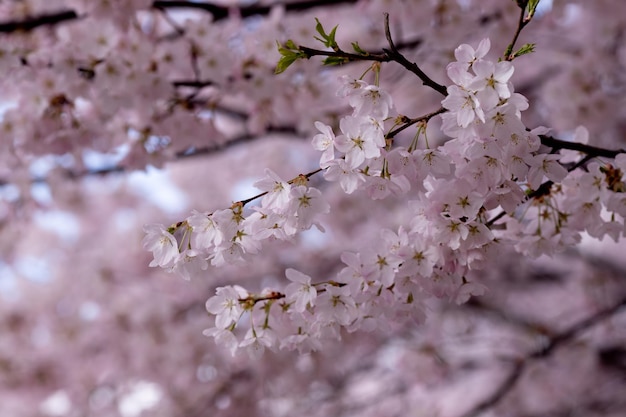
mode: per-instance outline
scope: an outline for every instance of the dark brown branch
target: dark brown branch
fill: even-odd
[[[60,10],[58,12],[29,17],[20,21],[12,21],[0,23],[0,33],[9,33],[17,31],[28,31],[42,26],[53,25],[68,21],[76,20],[86,16],[79,16],[74,10]],[[282,4],[287,12],[294,12],[307,10],[311,8],[355,3],[358,0],[309,0],[301,2],[290,2],[276,3],[270,6],[251,6],[239,8],[239,12],[242,17],[248,17],[256,15],[268,15],[273,7]],[[153,2],[152,7],[159,10],[174,9],[194,9],[210,13],[213,17],[214,21],[222,20],[228,18],[231,11],[238,8],[230,8],[202,2],[178,1],[157,1]]]
[[[298,132],[292,126],[284,126],[282,127],[270,127],[263,136],[256,135],[244,134],[231,139],[222,144],[182,151],[176,153],[176,159],[166,162],[174,162],[178,160],[183,160],[192,157],[214,154],[240,144],[248,142],[271,135],[277,135],[298,136]],[[67,170],[64,174],[67,179],[74,180],[87,177],[100,176],[117,173],[123,173],[127,171],[126,167],[118,165],[100,169],[94,169],[82,171],[75,171]],[[32,183],[45,183],[48,179],[39,177],[31,180]],[[12,183],[5,179],[0,179],[0,187]]]
[[[539,135],[542,144],[548,147],[559,149],[565,149],[577,151],[584,153],[593,157],[599,157],[614,158],[621,153],[626,153],[626,150],[622,149],[618,150],[611,150],[592,146],[580,143],[560,140],[549,136]]]
[[[311,48],[304,46],[298,46],[299,51],[307,55],[306,59],[316,56],[326,56],[330,57],[343,58],[346,62],[365,61],[390,62],[392,59],[385,54],[379,54],[371,53],[364,55],[346,52],[342,50],[334,51],[322,50]]]
[[[315,56],[324,56],[342,58],[346,60],[345,64],[356,62],[368,61],[383,62],[388,62],[395,61],[394,57],[389,56],[389,52],[384,49],[377,51],[371,51],[364,55],[346,52],[341,49],[337,51],[321,50],[299,45],[298,47],[300,51],[306,54],[308,59]],[[400,43],[396,46],[397,50],[404,49],[409,49],[419,47],[423,42],[422,38],[415,38]]]
[[[499,403],[516,385],[523,373],[526,365],[533,360],[540,360],[550,355],[559,347],[564,344],[573,340],[583,332],[615,314],[621,309],[626,306],[626,297],[624,297],[613,306],[603,309],[573,325],[564,331],[550,338],[547,344],[515,363],[510,373],[494,392],[463,415],[461,417],[475,417]]]
[[[175,80],[171,82],[174,87],[183,87],[202,88],[216,85],[213,81],[209,80],[204,81],[200,80]]]
[[[549,195],[554,182],[549,180],[540,185],[538,188],[527,195],[527,199],[531,199],[547,195]],[[574,171],[576,169],[587,164],[594,156],[592,155],[588,155],[582,159],[568,169],[568,172]],[[506,211],[502,211],[488,221],[488,222],[484,224],[488,227],[492,226],[495,222],[506,215]],[[559,140],[559,142],[569,143],[571,142],[565,142]]]
[[[442,108],[423,116],[412,119],[408,119],[403,125],[393,130],[385,136],[387,139],[391,139],[404,130],[413,125],[420,122],[427,122],[433,117],[443,113],[448,110]]]
[[[318,173],[323,171],[322,167],[317,169],[306,174],[301,174],[297,177],[294,178],[288,181],[289,184],[293,184],[298,180],[303,177],[307,179]],[[258,194],[252,197],[237,202],[244,206],[253,201],[268,194],[268,192],[266,191]],[[282,298],[285,296],[280,293],[271,293],[275,295],[281,295],[278,297],[272,297],[275,298]],[[261,297],[261,299],[266,299],[265,297]],[[317,291],[322,292],[322,289]],[[238,301],[242,301],[241,299]]]
[[[190,157],[201,156],[209,154],[213,154],[242,143],[246,143],[264,136],[275,135],[279,135],[298,136],[298,133],[294,127],[290,126],[282,126],[278,127],[271,127],[265,132],[263,136],[245,134],[231,139],[223,144],[200,148],[197,148],[190,152],[185,151],[176,153],[176,157],[179,159],[185,159]]]
[[[443,95],[447,95],[447,90],[445,86],[438,83],[433,80],[420,69],[418,65],[410,61],[403,55],[399,51],[398,47],[395,45],[391,36],[389,24],[389,16],[386,12],[384,25],[386,37],[389,45],[389,49],[383,47],[382,53],[372,52],[360,54],[356,53],[350,53],[336,48],[332,51],[315,49],[303,46],[298,46],[298,51],[304,53],[307,59],[316,56],[323,56],[339,58],[345,61],[345,63],[361,61],[388,62],[395,62],[403,66],[404,68],[418,76],[423,84],[433,89]],[[421,41],[415,42],[418,46]]]
[[[513,368],[509,374],[495,391],[485,399],[476,405],[469,411],[462,415],[462,417],[475,417],[492,407],[502,400],[506,394],[512,390],[522,375],[526,364],[524,360],[514,363]]]
[[[621,300],[612,306],[600,311],[585,319],[573,325],[568,329],[550,339],[546,345],[529,356],[529,358],[540,358],[548,356],[558,347],[572,340],[586,330],[617,313],[621,309],[626,306],[626,297],[623,297]]]
[[[389,24],[389,16],[386,12],[384,15],[385,21],[384,23],[386,36],[390,49],[383,49],[390,59],[398,63],[411,72],[417,75],[421,79],[423,84],[431,88],[445,96],[447,95],[446,87],[436,82],[429,77],[414,63],[409,61],[399,52],[392,39]]]
[[[248,17],[256,15],[265,15],[269,14],[273,6],[283,4],[286,11],[302,11],[318,7],[331,6],[341,4],[347,4],[356,3],[357,0],[309,0],[300,2],[286,2],[276,3],[269,6],[256,6],[256,5],[239,8],[240,13],[242,17]],[[199,2],[179,1],[153,1],[153,7],[163,9],[180,8],[197,9],[212,13],[214,20],[220,20],[228,17],[230,10],[237,9],[219,6],[212,4]]]
[[[514,59],[515,57],[513,53],[514,46],[518,39],[520,34],[523,29],[531,20],[525,18],[526,13],[525,12],[525,5],[522,9],[518,20],[518,24],[511,43],[508,46],[505,52],[504,57],[505,60],[510,61]]]
[[[21,21],[12,21],[0,23],[0,33],[9,33],[17,31],[28,31],[41,26],[54,25],[67,21],[75,20],[80,18],[74,10],[65,10],[56,13],[46,14],[27,18]]]

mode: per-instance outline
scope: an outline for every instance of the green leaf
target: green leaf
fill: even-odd
[[[513,58],[516,58],[523,55],[534,52],[535,48],[535,44],[533,43],[528,43],[524,45],[521,48],[513,54]]]
[[[279,53],[284,56],[287,56],[300,53],[299,52],[299,48],[292,40],[288,40],[285,44],[286,45],[282,45],[277,41],[277,45]]]
[[[335,40],[335,36],[338,25],[333,28],[329,34],[326,33],[322,25],[316,17],[315,19],[317,23],[316,26],[316,31],[320,34],[321,38],[317,37],[313,37],[317,40],[323,43],[326,47],[330,47],[334,50],[339,50],[338,46]]]
[[[299,58],[296,54],[292,54],[294,55],[286,55],[282,57],[281,58],[278,62],[274,72],[275,74],[279,74],[283,72],[294,62]]]
[[[306,58],[306,54],[301,51],[300,50],[299,46],[295,44],[292,40],[285,41],[285,45],[282,45],[277,41],[278,51],[282,56],[278,62],[275,70],[275,74],[279,74],[285,71],[292,63],[301,58]]]
[[[341,65],[347,63],[349,60],[347,58],[341,57],[328,57],[323,61],[323,65],[333,66],[336,65]]]
[[[352,42],[352,47],[354,51],[358,54],[366,56],[367,55],[369,55],[369,53],[362,49],[358,44],[358,42]]]
[[[534,15],[536,9],[540,1],[541,0],[529,0],[528,3],[528,14],[529,18],[532,18]]]
[[[295,44],[296,43],[292,40],[290,39],[286,41],[285,46],[287,48],[291,50],[299,50],[299,46]]]
[[[331,31],[328,36],[328,40],[330,43],[330,45],[327,45],[334,48],[337,47],[337,44],[335,40],[336,31],[338,27],[338,25],[336,25]]]

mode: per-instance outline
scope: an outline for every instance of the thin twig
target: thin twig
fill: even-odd
[[[389,14],[385,12],[384,19],[385,33],[390,49],[383,49],[389,57],[392,60],[398,63],[411,72],[417,75],[421,79],[423,84],[433,89],[443,95],[447,95],[447,90],[445,86],[436,82],[429,77],[421,70],[417,64],[409,61],[399,52],[394,43],[391,34],[389,24]]]
[[[390,139],[394,137],[399,133],[403,131],[409,127],[420,122],[427,122],[433,117],[446,112],[448,110],[444,108],[440,108],[440,109],[423,116],[409,120],[401,126],[392,131],[386,135],[386,139]]]
[[[390,48],[383,48],[381,53],[371,52],[360,54],[346,52],[340,49],[331,51],[327,50],[321,50],[298,45],[298,50],[306,55],[306,59],[316,56],[325,56],[343,59],[345,63],[361,61],[390,62],[395,62],[401,65],[406,69],[416,75],[421,79],[423,84],[433,89],[443,95],[447,95],[447,90],[445,86],[438,83],[433,80],[420,69],[418,65],[408,60],[398,49],[394,43],[390,33],[389,20],[389,15],[385,13],[385,34]]]
[[[298,132],[292,127],[286,125],[281,127],[271,127],[266,130],[263,136],[246,134],[241,135],[231,139],[222,144],[193,149],[190,151],[186,150],[177,152],[175,155],[176,159],[165,162],[174,162],[190,158],[218,153],[234,146],[272,135],[284,135],[297,136]],[[99,169],[90,169],[82,171],[76,171],[68,170],[63,173],[66,179],[74,180],[89,177],[102,176],[110,174],[121,173],[127,172],[127,168],[121,165],[116,165],[105,168]],[[47,177],[36,177],[31,180],[32,184],[41,183],[47,183]],[[0,179],[0,187],[11,183],[8,179]]]
[[[346,52],[342,50],[335,51],[321,50],[298,45],[298,51],[305,53],[307,55],[307,59],[316,56],[324,56],[342,58],[346,60],[346,62],[365,61],[388,62],[393,59],[385,54],[380,54],[368,53],[367,55],[363,55]]]
[[[512,61],[515,57],[513,53],[514,46],[518,39],[521,32],[524,28],[531,20],[525,18],[525,8],[522,8],[518,21],[518,24],[512,41],[507,48],[504,55],[504,59],[507,61]]]
[[[538,188],[527,195],[527,200],[547,195],[549,195],[552,185],[554,185],[554,181],[548,180],[540,185]],[[587,155],[579,161],[574,165],[568,169],[568,172],[571,172],[578,168],[586,164],[595,156],[591,155]],[[487,222],[484,224],[488,227],[492,226],[495,222],[503,217],[507,213],[504,211],[502,211]]]
[[[528,358],[541,358],[549,355],[560,346],[573,339],[584,331],[596,324],[610,317],[616,313],[622,308],[626,306],[626,297],[624,297],[614,305],[599,311],[575,324],[561,333],[549,339],[548,343],[540,349],[531,354]]]
[[[577,151],[596,157],[614,158],[621,153],[626,153],[626,150],[622,149],[616,150],[611,150],[592,146],[576,142],[570,142],[543,135],[539,135],[542,144],[548,147],[560,149],[565,149]]]
[[[541,348],[531,353],[522,359],[515,362],[512,370],[500,385],[493,393],[466,412],[462,417],[475,417],[479,415],[483,412],[499,403],[515,386],[523,374],[526,366],[531,360],[540,360],[549,356],[560,346],[575,339],[581,333],[615,314],[621,309],[626,306],[626,296],[612,306],[605,309],[603,309],[573,325],[564,331],[550,338],[547,344]]]

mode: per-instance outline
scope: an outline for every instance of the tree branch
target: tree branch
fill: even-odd
[[[286,11],[302,11],[317,7],[329,6],[354,3],[358,0],[311,0],[300,2],[288,2],[276,3],[270,6],[249,6],[238,8],[220,6],[213,4],[201,2],[181,1],[159,1],[157,0],[153,2],[152,7],[159,10],[174,9],[194,9],[210,13],[215,21],[226,19],[232,10],[239,10],[241,17],[249,17],[255,15],[268,15],[273,7],[279,5],[283,5]],[[77,20],[86,16],[80,16],[73,10],[60,10],[58,12],[29,17],[20,21],[0,22],[0,33],[9,33],[19,31],[28,31],[42,26],[51,25],[55,25],[63,22]]]
[[[605,309],[603,309],[573,325],[564,331],[550,338],[546,345],[528,355],[515,363],[510,373],[495,391],[468,411],[461,416],[464,417],[476,417],[486,410],[498,404],[515,386],[523,374],[525,368],[528,363],[533,360],[539,360],[547,357],[553,353],[557,348],[574,339],[584,331],[592,327],[615,314],[621,309],[626,306],[626,296],[612,306]]]
[[[407,119],[403,125],[393,130],[386,135],[386,139],[391,139],[395,137],[399,133],[403,131],[409,127],[417,123],[422,122],[428,122],[431,118],[435,116],[446,112],[448,110],[441,108],[424,116],[423,116],[412,119]]]
[[[298,50],[306,54],[306,58],[308,59],[315,56],[326,56],[330,57],[343,58],[346,62],[365,61],[387,62],[391,61],[391,58],[385,54],[368,53],[367,55],[363,55],[346,52],[342,50],[335,51],[321,50],[298,45]]]
[[[176,152],[176,159],[166,162],[172,162],[178,160],[182,160],[193,157],[214,154],[239,144],[248,142],[270,135],[282,135],[297,136],[298,133],[294,127],[288,126],[282,127],[270,127],[263,136],[246,134],[235,137],[222,144],[193,149],[192,151],[187,150]],[[120,165],[116,165],[100,169],[90,169],[82,171],[78,171],[66,170],[64,174],[67,179],[73,180],[95,176],[100,176],[117,173],[122,173],[127,171],[126,167]],[[43,183],[47,182],[45,176],[31,179],[31,183]],[[1,187],[12,183],[5,179],[0,179],[0,185]]]
[[[539,135],[542,144],[548,147],[559,149],[567,149],[581,152],[594,157],[599,157],[614,158],[621,153],[626,153],[626,150],[622,149],[616,150],[611,150],[592,146],[575,142],[570,142],[557,139],[550,136],[543,135]]]
[[[75,20],[81,18],[74,10],[64,10],[56,13],[46,14],[37,16],[29,17],[21,21],[9,21],[0,23],[0,33],[9,33],[17,31],[29,31],[41,26],[54,25],[67,21]]]
[[[390,50],[383,49],[389,58],[389,59],[398,63],[411,72],[417,75],[421,79],[423,84],[431,88],[445,96],[447,95],[447,91],[446,87],[436,82],[429,77],[414,63],[407,60],[398,50],[394,44],[391,36],[389,24],[389,14],[385,12],[384,17],[385,34],[390,47]]]
[[[239,8],[225,7],[207,3],[184,1],[153,1],[153,7],[163,9],[179,8],[196,9],[208,12],[213,15],[214,20],[221,20],[227,18],[231,10],[239,10],[242,17],[249,17],[255,15],[265,15],[269,14],[272,8],[278,5],[283,5],[286,11],[302,11],[318,7],[331,6],[335,5],[356,3],[358,0],[309,0],[300,2],[278,2],[268,6],[258,6],[254,5]]]
[[[549,356],[552,352],[560,346],[572,340],[584,331],[615,314],[622,308],[626,306],[626,297],[623,297],[622,299],[612,306],[597,312],[591,316],[573,325],[568,329],[557,335],[549,339],[548,343],[540,349],[531,354],[528,358],[541,358]]]
[[[372,52],[356,51],[362,53],[354,53],[346,52],[334,46],[334,50],[321,50],[299,45],[295,48],[291,48],[293,53],[303,53],[308,59],[314,56],[324,56],[338,58],[345,63],[359,61],[390,62],[395,62],[401,65],[406,69],[416,75],[421,79],[423,84],[431,88],[445,96],[447,95],[447,90],[445,86],[438,83],[433,80],[420,69],[418,65],[410,61],[400,53],[391,36],[389,25],[389,15],[385,12],[385,22],[384,22],[386,38],[389,45],[389,49],[383,48],[382,53],[376,52]],[[417,41],[418,46],[422,41]]]
[[[518,39],[520,34],[523,29],[531,20],[525,18],[525,5],[521,10],[520,15],[518,20],[518,24],[512,40],[505,51],[504,58],[507,61],[512,61],[515,57],[513,51],[514,46]]]
[[[175,80],[171,82],[173,83],[172,84],[175,88],[180,87],[189,87],[196,88],[200,89],[205,87],[212,86],[216,85],[216,83],[210,80],[203,81],[201,80]]]
[[[540,185],[537,189],[531,192],[527,196],[527,200],[528,200],[542,196],[549,195],[551,188],[554,184],[554,181],[548,180]],[[587,155],[587,156],[574,165],[569,168],[568,173],[586,164],[594,156]],[[486,223],[484,224],[488,227],[492,226],[496,221],[503,217],[507,213],[504,211],[502,211],[495,216]]]

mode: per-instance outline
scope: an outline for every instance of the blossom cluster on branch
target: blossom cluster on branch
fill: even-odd
[[[379,240],[340,255],[345,266],[334,276],[312,277],[290,268],[285,273],[291,283],[284,289],[266,289],[257,294],[238,286],[219,287],[207,303],[207,310],[215,316],[216,326],[204,332],[235,353],[240,346],[256,357],[266,349],[296,349],[305,352],[320,348],[320,340],[341,337],[341,330],[380,329],[401,318],[423,319],[429,297],[446,297],[460,304],[487,291],[486,286],[469,278],[470,271],[485,268],[507,245],[526,256],[552,255],[578,243],[583,232],[600,239],[609,234],[617,242],[626,232],[624,221],[626,214],[626,154],[616,153],[614,163],[596,155],[576,156],[569,150],[542,146],[541,138],[550,131],[546,127],[529,128],[522,122],[522,112],[530,107],[527,98],[515,92],[511,78],[514,72],[513,59],[534,49],[527,45],[515,54],[505,52],[505,60],[495,61],[489,58],[490,40],[485,38],[475,47],[464,43],[454,50],[455,61],[446,66],[451,85],[447,86],[441,110],[414,120],[393,113],[393,97],[378,84],[381,63],[389,60],[398,62],[435,90],[442,92],[415,64],[408,63],[392,42],[387,15],[386,32],[390,47],[383,57],[368,53],[353,43],[357,55],[345,54],[335,41],[336,28],[327,34],[319,21],[317,29],[323,44],[335,51],[329,53],[299,46],[290,41],[281,49],[280,73],[297,59],[326,54],[325,64],[337,64],[332,58],[374,60],[375,85],[345,75],[337,95],[347,101],[353,111],[339,120],[339,134],[323,122],[314,123],[319,131],[311,143],[321,153],[320,169],[287,182],[268,169],[266,178],[254,184],[264,193],[214,213],[197,213],[167,229],[159,225],[147,226],[144,246],[156,256],[151,264],[180,272],[187,280],[193,275],[201,276],[209,262],[214,266],[243,261],[260,252],[263,240],[285,240],[317,223],[316,217],[330,210],[318,189],[306,186],[309,177],[321,170],[326,181],[338,182],[345,193],[364,192],[374,201],[398,196],[407,200],[413,216],[396,230],[381,229]],[[430,119],[441,113],[441,131],[448,138],[442,146],[430,147],[425,132]],[[394,128],[404,128],[416,123],[417,131],[408,147],[394,142]],[[233,331],[241,325],[248,329],[241,341]],[[524,25],[532,18],[533,9],[525,16],[526,3],[522,8]],[[245,205],[262,196],[260,205],[244,210]]]

